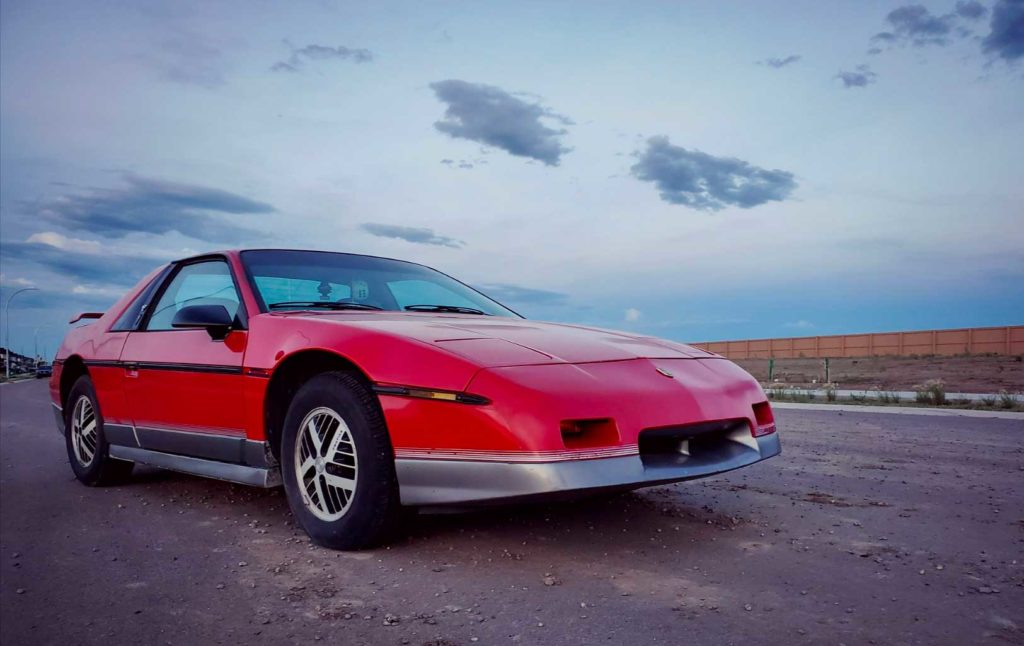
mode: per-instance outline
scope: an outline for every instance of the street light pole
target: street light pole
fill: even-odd
[[[14,292],[8,297],[5,308],[6,322],[6,335],[5,350],[6,354],[5,367],[6,378],[10,378],[11,351],[10,344],[10,314],[9,312],[10,304],[14,297],[23,292],[30,291],[38,291],[37,287],[25,287]]]

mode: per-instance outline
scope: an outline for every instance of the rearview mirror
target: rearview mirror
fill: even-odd
[[[213,340],[223,340],[230,331],[234,320],[224,305],[192,305],[181,308],[175,315],[171,324],[173,328],[205,328]]]

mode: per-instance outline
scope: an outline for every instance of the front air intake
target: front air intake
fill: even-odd
[[[638,439],[639,453],[645,467],[665,466],[681,464],[689,460],[700,460],[721,452],[730,444],[729,436],[738,430],[748,434],[749,422],[745,419],[731,419],[676,426],[646,429],[640,432]]]

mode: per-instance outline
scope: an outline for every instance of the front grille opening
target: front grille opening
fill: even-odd
[[[702,460],[710,458],[726,449],[730,441],[728,436],[740,428],[749,434],[749,422],[744,419],[733,419],[669,427],[645,429],[638,436],[639,453],[644,466],[664,466],[681,464],[689,460]]]
[[[574,420],[562,420],[560,426],[563,443],[567,449],[590,448],[612,446],[619,444],[619,435],[614,420],[607,418],[600,419]]]

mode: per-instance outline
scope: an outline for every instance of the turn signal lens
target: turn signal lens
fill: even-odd
[[[374,392],[381,394],[454,402],[477,405],[484,405],[489,404],[490,400],[482,396],[461,392],[415,388],[378,384],[373,387]]]
[[[759,437],[771,434],[777,431],[774,421],[774,417],[769,402],[765,401],[753,405],[754,416],[756,423],[752,430],[753,437]]]

